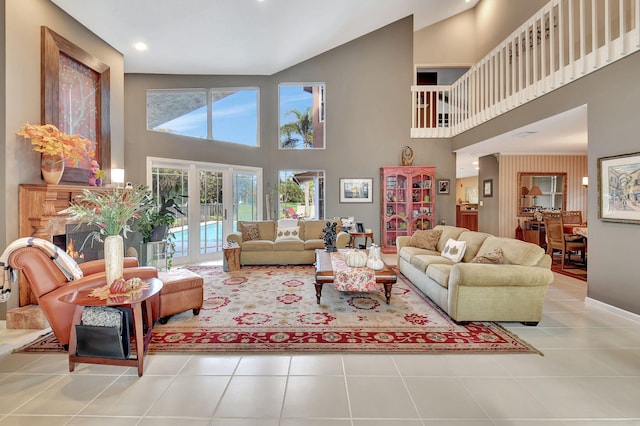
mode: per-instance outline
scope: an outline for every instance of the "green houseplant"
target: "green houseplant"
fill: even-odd
[[[171,268],[172,259],[175,252],[175,239],[174,234],[168,231],[170,226],[174,224],[179,215],[185,215],[179,203],[181,197],[185,197],[180,195],[170,195],[168,196],[160,195],[160,202],[146,210],[141,216],[138,221],[138,230],[143,238],[143,243],[156,242],[167,239],[167,268]]]

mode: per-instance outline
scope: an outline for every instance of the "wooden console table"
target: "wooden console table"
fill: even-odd
[[[544,222],[541,222],[533,220],[525,220],[524,223],[523,233],[524,241],[530,242],[540,246],[541,247],[546,249],[546,235]]]

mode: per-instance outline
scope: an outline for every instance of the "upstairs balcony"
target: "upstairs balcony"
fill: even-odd
[[[412,86],[412,138],[445,138],[452,137],[597,70],[640,49],[640,0],[552,0],[450,86]]]

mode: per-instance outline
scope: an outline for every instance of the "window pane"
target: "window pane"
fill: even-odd
[[[212,116],[213,138],[215,140],[238,143],[243,145],[258,146],[257,116],[258,108],[258,89],[232,90],[212,89]]]
[[[324,218],[324,202],[325,198],[324,189],[324,179],[325,173],[321,170],[281,170],[279,173],[279,181],[278,196],[279,202],[278,213],[278,218],[301,218],[320,219]]]
[[[258,131],[258,103],[259,93],[257,88],[248,88],[232,89],[189,89],[147,90],[147,130],[170,133],[199,138],[203,138],[252,146],[259,146]]]
[[[147,90],[147,130],[170,133],[200,138],[207,138],[207,90]]]
[[[325,94],[325,84],[296,85],[292,84],[280,84],[279,89],[279,107],[280,149],[321,149],[325,147],[325,115],[326,105],[324,100]]]

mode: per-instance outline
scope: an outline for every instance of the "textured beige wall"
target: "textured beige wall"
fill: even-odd
[[[40,155],[32,151],[30,144],[14,134],[24,122],[40,123],[40,26],[46,26],[80,47],[111,67],[111,109],[112,163],[114,167],[124,162],[124,122],[123,107],[124,63],[122,55],[47,0],[4,1],[4,15],[3,23],[5,41],[4,46],[4,81],[8,82],[3,98],[6,109],[3,115],[3,136],[4,185],[3,234],[2,247],[18,237],[18,185],[22,183],[44,183],[40,178]],[[9,303],[14,306],[13,296]]]
[[[455,179],[455,158],[448,140],[412,140],[409,136],[411,114],[408,88],[413,82],[413,25],[410,16],[272,76],[214,76],[126,75],[125,80],[127,179],[144,182],[144,165],[147,156],[263,167],[265,195],[277,180],[277,172],[281,169],[318,169],[326,171],[326,217],[355,216],[373,230],[377,239],[379,232],[379,167],[400,165],[402,146],[412,145],[416,165],[437,165],[437,178]],[[147,88],[220,87],[260,86],[260,110],[261,148],[255,148],[145,131],[145,92]],[[313,151],[278,150],[278,109],[277,86],[283,82],[325,82],[327,108],[326,149]],[[339,178],[374,178],[373,204],[339,203]],[[455,222],[455,196],[449,195],[438,198],[437,219],[443,218],[449,223]]]

